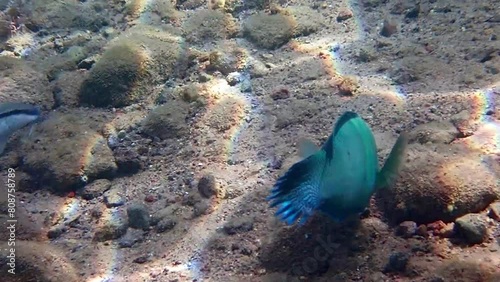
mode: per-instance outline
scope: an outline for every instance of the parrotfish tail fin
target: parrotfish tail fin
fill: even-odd
[[[304,138],[300,138],[297,144],[298,144],[298,153],[301,158],[305,159],[310,156],[314,154],[321,149],[312,141],[308,139]]]
[[[397,179],[401,166],[404,161],[405,157],[405,153],[407,146],[409,137],[407,133],[401,133],[391,151],[378,175],[376,187],[378,189],[391,187]]]
[[[318,151],[317,153],[295,164],[282,176],[278,179],[266,200],[271,201],[270,207],[279,206],[276,214],[280,219],[290,225],[294,224],[300,217],[299,225],[303,225],[307,220],[321,204],[320,185],[320,180],[324,164],[324,153]]]

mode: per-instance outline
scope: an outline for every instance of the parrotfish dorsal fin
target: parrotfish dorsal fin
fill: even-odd
[[[382,168],[378,174],[377,179],[376,188],[378,189],[391,187],[394,183],[400,171],[401,165],[404,161],[405,157],[405,152],[407,147],[408,141],[408,133],[401,133],[393,147]]]
[[[298,142],[297,143],[298,149],[298,153],[301,158],[304,159],[314,154],[320,149],[312,140],[305,138],[300,138]]]

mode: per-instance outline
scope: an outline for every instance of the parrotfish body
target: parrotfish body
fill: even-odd
[[[16,131],[38,120],[40,116],[40,110],[36,107],[28,104],[18,103],[0,103],[0,156],[4,150],[10,136]]]
[[[401,134],[392,149],[381,170],[379,170],[376,143],[371,130],[364,120],[354,112],[346,112],[337,121],[332,133],[322,147],[318,148],[310,141],[302,141],[299,147],[299,152],[304,159],[291,166],[287,172],[277,180],[267,200],[271,202],[271,207],[279,206],[276,214],[280,219],[290,225],[294,223],[300,218],[300,225],[304,224],[314,212],[320,211],[328,215],[336,221],[341,221],[353,215],[362,213],[368,205],[372,195],[379,189],[391,186],[396,178],[403,158],[408,139],[406,134]]]

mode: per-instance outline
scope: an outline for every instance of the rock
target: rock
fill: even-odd
[[[125,147],[121,146],[116,148],[113,152],[116,162],[118,168],[118,172],[125,174],[133,174],[138,172],[143,169],[144,165],[143,162],[140,158],[140,156],[137,151],[133,148]]]
[[[128,217],[129,227],[137,229],[141,229],[146,230],[148,229],[150,225],[149,220],[150,216],[146,206],[142,204],[135,203],[130,205],[127,209],[127,213]]]
[[[147,255],[143,255],[141,256],[140,256],[134,259],[133,262],[135,263],[142,264],[148,261],[149,259]]]
[[[450,144],[442,144],[439,140],[444,141],[445,138],[438,138],[434,135],[429,135],[426,140],[436,140],[437,144],[428,142],[424,145],[418,144],[415,139],[409,144],[406,156],[406,161],[403,166],[398,180],[392,189],[385,190],[380,193],[387,217],[396,222],[410,220],[419,223],[427,223],[439,220],[450,222],[463,215],[482,211],[491,203],[500,197],[500,187],[495,173],[490,170],[483,161],[489,155],[473,148],[469,144],[467,138],[459,139]],[[410,133],[410,137],[416,134]]]
[[[206,198],[210,198],[213,196],[217,195],[218,187],[218,183],[217,183],[214,175],[210,174],[205,174],[207,175],[202,176],[198,182],[198,190],[201,196],[205,197]]]
[[[353,96],[356,92],[359,87],[358,79],[352,76],[345,76],[337,83],[337,87],[340,95],[345,96]]]
[[[165,219],[169,219],[176,218],[176,214],[179,209],[180,208],[178,204],[174,204],[167,206],[167,207],[156,212],[150,219],[150,225],[153,226],[157,225],[161,220]]]
[[[144,233],[142,230],[134,229],[129,228],[128,230],[127,228],[126,234],[118,240],[118,244],[120,248],[130,248],[137,243],[143,242],[144,238]]]
[[[468,244],[479,244],[486,240],[488,236],[487,230],[488,224],[488,218],[480,214],[467,214],[455,220],[455,230],[461,237],[465,239]]]
[[[385,37],[389,37],[397,32],[397,26],[387,20],[384,20],[380,33],[380,35],[384,36]]]
[[[448,144],[457,138],[459,133],[454,124],[448,121],[435,121],[424,124],[418,126],[410,132],[409,137],[409,142],[414,143],[426,144],[427,143],[435,143]]]
[[[288,7],[282,12],[289,15],[292,17],[293,23],[295,23],[295,27],[293,31],[293,37],[306,36],[314,33],[321,28],[322,24],[321,20],[322,16],[315,10],[308,6],[302,5],[293,6],[293,5]]]
[[[444,238],[449,238],[453,236],[454,234],[454,225],[456,225],[452,222],[447,224],[437,232],[437,235]]]
[[[58,224],[58,225],[51,227],[47,233],[47,237],[50,239],[56,239],[62,235],[67,229],[64,224]]]
[[[290,93],[287,87],[283,86],[278,86],[280,87],[276,87],[272,92],[270,96],[272,99],[276,101],[277,100],[286,99],[290,97]]]
[[[157,107],[148,114],[142,123],[142,129],[145,134],[162,139],[178,138],[186,136],[189,132],[189,129],[186,123],[186,118],[189,112],[189,106],[186,102],[174,100],[169,103]]]
[[[121,206],[125,204],[125,198],[121,195],[120,190],[116,188],[112,188],[104,193],[104,201],[107,207],[110,208]]]
[[[250,59],[249,62],[247,70],[250,75],[251,78],[258,78],[266,76],[270,71],[271,67],[269,64],[264,64],[264,63],[260,61],[255,59]]]
[[[261,12],[255,14],[248,17],[244,23],[244,36],[250,41],[261,47],[268,49],[275,49],[287,43],[294,35],[296,24],[291,16],[280,14],[275,14],[271,15]]]
[[[143,67],[149,59],[142,49],[132,43],[122,44],[113,46],[105,51],[102,57],[92,68],[88,77],[84,82],[81,88],[80,97],[80,103],[101,107],[111,106],[116,107],[124,107],[138,101],[144,93],[144,89],[137,89],[136,87],[144,83],[151,83],[147,72]]]
[[[232,235],[238,233],[242,233],[250,231],[253,229],[254,217],[245,216],[241,217],[234,218],[230,220],[225,224],[224,223],[223,230],[227,233],[225,234]]]
[[[481,120],[477,113],[472,113],[467,110],[464,110],[454,115],[450,119],[457,131],[457,136],[462,137],[460,138],[468,137],[474,134],[478,130],[480,123],[481,125]]]
[[[93,239],[95,241],[102,242],[117,239],[126,234],[128,226],[127,218],[124,212],[119,210],[113,209],[105,210],[107,214],[101,217],[101,222],[97,227],[94,234]]]
[[[396,233],[401,236],[405,238],[409,238],[413,236],[416,233],[417,229],[417,225],[415,222],[411,221],[405,221],[401,223],[400,224],[397,229]]]
[[[84,80],[86,79],[88,72],[76,71],[62,71],[57,77],[54,83],[53,94],[54,98],[54,102],[57,107],[60,106],[74,107],[78,106],[79,102],[79,94],[80,88]]]
[[[224,75],[228,75],[234,72],[242,71],[245,64],[241,59],[246,57],[245,50],[235,44],[222,44],[218,46],[222,51],[215,50],[209,54],[209,64],[207,67],[207,71],[212,72],[218,71]]]
[[[64,251],[58,247],[46,242],[28,241],[24,241],[16,238],[15,255],[15,278],[3,276],[2,281],[20,281],[61,282],[74,282],[81,281],[81,276],[78,275],[78,271],[71,260],[67,256],[68,250]],[[2,242],[0,245],[0,271],[7,274],[9,269],[13,269],[8,264],[8,256],[12,247],[8,245],[8,242]]]
[[[101,9],[98,13],[93,5],[83,5],[78,1],[55,1],[43,0],[41,1],[35,1],[23,6],[21,12],[26,15],[31,15],[27,24],[37,29],[57,29],[78,28],[83,30],[87,29],[96,32],[102,27],[108,24],[107,18],[111,17],[106,10]]]
[[[497,221],[500,221],[500,202],[495,202],[490,205],[490,207],[489,216]]]
[[[56,192],[61,192],[79,188],[95,179],[108,179],[115,176],[117,168],[111,149],[107,146],[107,140],[98,132],[107,120],[107,115],[94,110],[91,114],[83,110],[76,109],[65,112],[51,112],[45,120],[36,126],[31,136],[23,139],[20,148],[23,160],[23,169],[42,184]]]
[[[398,252],[391,254],[389,258],[389,261],[385,267],[384,271],[385,273],[390,272],[404,272],[408,263],[409,259],[409,257],[408,253]]]
[[[103,179],[99,179],[87,185],[82,189],[77,191],[77,194],[81,195],[82,198],[86,200],[91,200],[102,195],[105,192],[111,188],[111,183],[109,180]]]
[[[427,226],[423,224],[422,224],[418,226],[415,234],[421,236],[425,238],[427,238],[429,235],[427,231]]]
[[[177,10],[175,1],[167,0],[156,0],[143,4],[139,4],[137,8],[140,9],[139,7],[146,6],[141,10],[132,12],[138,16],[140,12],[141,23],[142,22],[149,25],[155,26],[159,26],[167,22],[173,21],[177,20],[181,15],[182,17],[182,12]]]
[[[194,13],[184,22],[183,29],[186,40],[187,42],[199,44],[209,41],[219,40],[232,38],[238,33],[239,29],[235,19],[230,14],[217,10],[200,9]]]
[[[140,101],[154,99],[150,95],[154,90],[156,83],[164,82],[166,77],[173,77],[183,72],[187,67],[185,52],[178,37],[165,31],[144,25],[136,25],[112,41],[102,56],[91,69],[88,77],[82,85],[79,97],[80,103],[100,107],[124,107]]]
[[[43,74],[36,71],[27,65],[24,60],[5,56],[0,56],[0,83],[1,87],[0,96],[0,101],[19,102],[33,104],[40,106],[43,109],[50,109],[54,103],[51,89],[47,77]]]
[[[194,205],[193,208],[193,215],[194,217],[198,217],[202,215],[208,214],[212,211],[211,206],[208,200],[202,200]]]
[[[241,80],[241,74],[237,72],[232,72],[227,75],[226,80],[230,86],[234,86],[238,84]]]
[[[349,19],[353,17],[353,12],[351,10],[347,9],[341,9],[338,14],[336,19],[338,23]]]
[[[156,229],[158,233],[161,233],[172,230],[175,226],[177,223],[175,220],[167,218],[165,218],[158,222],[157,226],[156,224]]]

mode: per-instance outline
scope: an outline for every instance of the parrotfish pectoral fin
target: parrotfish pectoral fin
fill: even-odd
[[[265,199],[271,202],[270,207],[279,206],[276,214],[281,220],[291,225],[301,218],[299,225],[304,224],[307,220],[321,204],[320,185],[320,181],[323,165],[324,167],[324,155],[323,151],[318,151],[317,153],[293,165],[284,175],[279,178],[271,191],[271,195]]]
[[[298,146],[298,153],[300,157],[304,159],[314,154],[321,149],[312,141],[308,139],[304,138],[300,138],[297,144]]]
[[[405,152],[407,147],[408,141],[408,133],[401,133],[393,147],[382,168],[377,177],[377,183],[376,185],[377,189],[386,188],[391,187],[397,179],[401,166],[404,161],[405,157]]]

